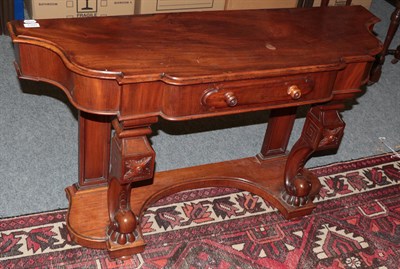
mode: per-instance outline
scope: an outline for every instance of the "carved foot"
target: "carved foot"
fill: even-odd
[[[113,178],[111,181],[109,187],[109,191],[108,195],[111,200],[115,197],[112,197],[115,192],[119,193],[117,209],[116,212],[111,212],[110,220],[112,220],[108,228],[107,235],[109,236],[109,240],[114,244],[124,245],[128,243],[133,243],[136,237],[135,232],[137,225],[137,220],[135,214],[131,210],[129,205],[130,189],[130,184],[120,185],[117,179]]]
[[[337,111],[326,106],[326,107],[319,106],[311,108],[306,119],[301,136],[292,149],[288,157],[285,169],[285,189],[282,194],[282,199],[288,204],[292,206],[302,206],[312,201],[320,188],[320,184],[313,185],[311,178],[315,176],[304,168],[305,163],[312,153],[318,150],[338,147],[342,138],[345,125]]]
[[[142,238],[140,228],[137,224],[138,222],[136,217],[130,206],[130,199],[131,187],[130,183],[126,184],[121,184],[119,180],[115,178],[112,178],[109,183],[108,194],[108,199],[110,222],[106,232],[108,236],[107,247],[110,252],[111,257],[123,258],[143,251],[145,244]]]
[[[108,239],[107,244],[111,257],[118,257],[125,256],[140,252],[144,250],[145,242],[143,241],[137,217],[131,209],[130,203],[131,191],[131,183],[151,179],[154,173],[154,164],[155,154],[148,141],[145,135],[149,133],[151,129],[141,123],[140,127],[133,128],[127,123],[121,124],[115,120],[113,125],[116,132],[112,140],[111,167],[108,191],[108,206],[110,223],[106,231]]]
[[[286,185],[289,190],[288,192],[286,189],[282,192],[281,196],[284,201],[289,205],[297,207],[300,207],[312,202],[316,196],[319,192],[321,185],[317,177],[311,172],[306,169],[304,169],[295,176],[291,184]]]
[[[283,192],[282,196],[283,200],[287,202],[290,205],[297,206],[301,206],[306,204],[309,200],[309,196],[312,186],[311,181],[309,180],[300,173],[299,174],[295,176],[291,183],[288,187],[289,191],[287,191]]]
[[[137,235],[135,235],[136,222],[136,218],[132,211],[123,211],[121,210],[116,213],[114,219],[116,221],[110,224],[107,234],[110,240],[115,244],[125,245],[127,243],[133,243]]]

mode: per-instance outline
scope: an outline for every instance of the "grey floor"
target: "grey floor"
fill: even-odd
[[[68,207],[63,189],[77,180],[77,127],[76,110],[70,107],[63,93],[57,89],[45,85],[18,81],[14,70],[12,46],[9,37],[0,36],[0,195],[0,217],[13,216]],[[181,123],[169,123],[162,121],[155,126],[151,140],[157,153],[157,171],[250,156],[259,152],[264,134],[268,116],[266,112],[257,113]],[[351,109],[342,113],[347,125],[343,142],[338,152],[327,156],[315,157],[308,162],[307,167],[319,166],[334,162],[349,160],[382,153],[388,151],[377,138],[384,136],[393,148],[400,149],[400,89],[399,85],[400,71],[400,64],[394,65],[389,62],[393,58],[389,56],[383,70],[383,75],[379,83],[366,88],[365,93],[361,95]],[[387,30],[389,18],[394,8],[382,0],[373,0],[371,11],[383,20],[375,28],[379,38],[383,39]],[[305,117],[300,114],[296,122],[290,145],[298,138]],[[396,34],[393,45],[400,44],[400,34]]]

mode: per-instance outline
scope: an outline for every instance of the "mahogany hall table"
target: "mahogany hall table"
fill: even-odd
[[[303,166],[312,153],[318,150],[338,147],[345,125],[338,114],[347,99],[352,99],[360,92],[359,87],[366,82],[374,57],[381,49],[381,44],[370,32],[377,18],[360,6],[343,7],[240,11],[227,11],[77,19],[38,20],[40,28],[25,28],[22,21],[14,21],[8,25],[16,52],[16,68],[20,79],[45,81],[61,88],[79,111],[79,182],[66,189],[70,204],[67,219],[68,229],[73,239],[83,246],[108,249],[112,257],[120,257],[143,251],[145,245],[139,223],[140,216],[150,204],[161,197],[181,190],[211,186],[226,186],[239,188],[255,193],[276,206],[286,218],[299,217],[310,213],[315,206],[312,201],[321,188],[318,179]],[[158,173],[154,173],[155,154],[147,138],[151,131],[150,127],[160,117],[175,121],[242,113],[256,110],[272,110],[261,151],[254,157]],[[298,106],[311,104],[301,136],[288,154],[286,149]]]

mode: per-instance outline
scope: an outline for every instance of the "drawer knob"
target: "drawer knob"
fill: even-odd
[[[226,102],[228,106],[233,107],[237,105],[238,101],[236,97],[233,92],[228,92],[224,94],[225,99],[225,103]]]
[[[293,85],[288,88],[288,95],[290,95],[292,99],[296,100],[300,98],[302,94],[300,89],[299,89],[297,85]]]

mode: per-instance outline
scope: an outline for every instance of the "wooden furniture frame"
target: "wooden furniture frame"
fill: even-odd
[[[378,82],[381,76],[382,72],[382,66],[384,65],[385,61],[387,55],[394,55],[394,59],[391,62],[395,65],[400,59],[400,45],[397,46],[396,49],[390,49],[391,44],[394,37],[399,27],[400,19],[400,0],[386,0],[391,4],[396,7],[391,15],[391,22],[388,29],[383,45],[382,51],[377,58],[372,68],[371,73],[369,84],[372,84]]]
[[[381,49],[381,44],[370,32],[377,18],[360,6],[325,8],[235,11],[165,14],[146,16],[87,18],[84,23],[79,19],[39,20],[40,28],[25,28],[22,22],[9,23],[9,30],[17,52],[16,67],[20,79],[39,80],[54,84],[64,91],[73,105],[81,111],[79,117],[79,176],[78,183],[66,189],[70,205],[67,218],[68,229],[73,239],[83,246],[108,249],[112,257],[122,257],[143,251],[145,244],[139,223],[140,216],[150,204],[161,197],[181,190],[211,186],[226,186],[240,188],[257,194],[277,207],[286,218],[300,217],[311,213],[314,207],[313,200],[320,190],[319,179],[303,166],[314,151],[339,147],[345,124],[337,111],[344,109],[345,100],[355,98],[360,91],[359,87],[368,81],[370,68],[375,56]],[[160,118],[177,121],[242,113],[259,110],[272,110],[261,151],[253,157],[158,173],[154,173],[155,153],[146,137],[152,132],[150,126]],[[298,106],[311,105],[301,136],[288,154],[287,147]]]
[[[390,49],[390,46],[395,35],[398,29],[400,21],[400,0],[385,0],[389,3],[395,7],[395,9],[391,15],[391,22],[388,29],[383,45],[382,52],[378,55],[372,68],[370,77],[369,84],[372,84],[378,82],[381,76],[382,72],[382,66],[384,65],[385,61],[387,55],[393,55],[395,59],[391,60],[392,64],[396,64],[400,59],[400,45],[397,46],[396,49]],[[299,8],[313,7],[314,3],[314,0],[299,0],[297,6]],[[325,7],[329,5],[330,0],[322,0],[320,5]],[[352,0],[346,0],[345,6],[348,6],[352,4]]]

